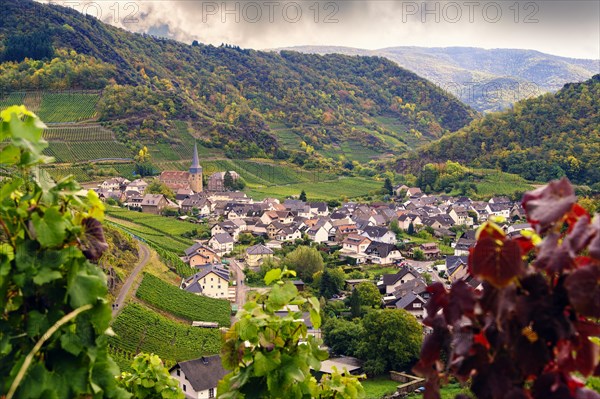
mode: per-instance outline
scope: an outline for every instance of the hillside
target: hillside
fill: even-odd
[[[42,47],[52,45],[53,62],[32,60],[0,64],[0,101],[6,102],[29,90],[102,89],[95,116],[104,126],[114,132],[119,140],[134,146],[139,143],[178,144],[181,124],[208,148],[216,148],[229,157],[265,157],[289,160],[301,165],[326,163],[326,158],[353,157],[352,149],[363,148],[367,150],[357,160],[364,161],[403,151],[463,127],[474,118],[474,111],[426,80],[386,59],[375,57],[323,56],[286,52],[279,54],[249,50],[229,46],[193,45],[132,33],[108,25],[70,9],[26,0],[8,4],[4,7],[0,38],[3,54],[15,54],[10,44],[39,40]],[[39,39],[41,32],[47,32],[51,40]],[[24,57],[29,49],[20,48],[18,53]]]
[[[490,49],[459,47],[437,48],[411,47],[393,47],[374,50],[329,46],[301,46],[282,49],[317,54],[328,54],[335,53],[352,55],[385,57],[437,84],[454,94],[462,101],[481,112],[499,111],[507,108],[516,101],[548,92],[558,91],[565,83],[583,81],[600,72],[600,60],[574,59],[547,54],[531,50],[509,49]]]
[[[518,102],[512,110],[488,115],[484,118],[473,122],[467,127],[436,142],[431,144],[414,156],[397,162],[396,167],[401,170],[406,164],[416,168],[426,162],[442,162],[449,159],[476,167],[499,168],[503,171],[518,174],[529,180],[546,181],[565,175],[575,182],[581,184],[598,185],[600,179],[600,75],[596,75],[591,79],[582,83],[567,84],[555,94],[548,94],[535,98]]]

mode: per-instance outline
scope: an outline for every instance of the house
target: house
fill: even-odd
[[[409,281],[414,279],[421,278],[420,274],[415,271],[409,267],[405,267],[395,274],[383,274],[382,279],[378,284],[378,286],[382,285],[385,289],[385,294],[391,294],[395,292],[399,286]]]
[[[116,177],[105,181],[98,186],[103,190],[115,190],[124,191],[126,187],[130,182],[130,181],[124,178],[120,177]]]
[[[214,192],[219,192],[228,191],[224,184],[225,176],[227,172],[216,172],[211,175],[208,180],[207,190]],[[234,171],[228,171],[232,178],[232,181],[236,181],[240,178],[239,174]]]
[[[425,319],[426,315],[425,305],[427,301],[419,295],[413,292],[409,292],[409,293],[396,301],[393,304],[395,308],[405,310],[420,320]]]
[[[454,255],[457,256],[468,256],[469,254],[469,250],[474,247],[476,243],[476,239],[472,239],[462,236],[464,237],[459,238],[459,239],[454,247]]]
[[[403,257],[398,249],[392,244],[372,241],[365,251],[365,254],[368,255],[368,259],[373,263],[380,264],[391,264],[395,262],[403,259]]]
[[[387,228],[383,227],[375,226],[368,226],[363,229],[362,235],[369,238],[372,241],[380,242],[390,244],[396,244],[397,241],[395,233],[394,233]]]
[[[405,197],[408,191],[409,187],[403,184],[402,185],[398,185],[394,187],[394,193],[396,197]]]
[[[453,282],[463,278],[468,274],[468,265],[467,267],[468,257],[466,256],[448,256],[445,263],[446,267],[446,274],[449,280]]]
[[[198,267],[196,266],[211,264],[220,262],[220,258],[214,250],[207,246],[200,243],[196,243],[185,250],[184,253],[185,255],[182,260],[187,263],[192,267]]]
[[[193,211],[197,211],[199,216],[207,216],[211,214],[212,208],[212,203],[208,199],[203,196],[199,194],[195,194],[190,196],[182,201],[181,206],[182,212],[187,213],[192,213]]]
[[[178,381],[180,387],[186,398],[201,399],[207,399],[216,397],[218,383],[229,371],[224,369],[219,355],[213,355],[192,360],[179,362],[169,370],[170,375]]]
[[[490,203],[486,206],[486,210],[489,215],[494,216],[498,216],[503,217],[507,219],[510,217],[511,206],[510,204],[500,203]]]
[[[279,241],[285,242],[290,241],[294,241],[294,240],[302,238],[302,234],[300,230],[299,230],[297,226],[285,226],[277,231],[274,238]]]
[[[201,271],[182,281],[180,288],[192,293],[199,295],[200,294],[214,298],[229,299],[229,271],[221,265],[209,265],[201,268]]]
[[[323,202],[311,202],[307,204],[309,205],[311,214],[317,216],[323,217],[329,215],[329,209],[327,203]]]
[[[431,293],[427,292],[427,284],[423,278],[417,278],[408,281],[398,286],[396,290],[391,294],[394,298],[391,302],[395,302],[400,299],[412,292],[413,293],[417,294],[427,301],[431,297]]]
[[[448,214],[453,220],[456,225],[462,225],[473,226],[473,219],[469,216],[467,211],[465,208],[456,206],[450,209]]]
[[[424,243],[420,245],[419,245],[418,249],[420,249],[423,253],[425,258],[429,260],[434,259],[440,256],[440,250],[437,243]],[[410,254],[414,256],[415,248],[409,250]]]
[[[246,249],[246,262],[249,267],[257,267],[261,265],[265,260],[273,258],[273,250],[261,244],[257,244]]]
[[[168,205],[168,201],[166,197],[162,194],[145,194],[142,201],[140,205],[142,209],[142,212],[146,213],[157,214],[157,215],[161,214],[162,210]]]
[[[349,234],[342,242],[342,252],[359,254],[363,254],[371,243],[371,241],[369,238],[355,234]]]
[[[136,191],[141,194],[143,194],[148,185],[148,183],[142,179],[136,179],[128,184],[125,190],[128,191]]]
[[[343,224],[338,224],[334,223],[332,228],[329,234],[332,239],[338,242],[343,241],[345,237],[351,234],[357,234],[358,232],[357,226],[354,224],[347,224],[344,220]]]
[[[314,226],[314,227],[307,229],[306,233],[311,240],[317,243],[323,243],[328,241],[329,237],[328,230],[327,230],[322,226]]]
[[[208,241],[208,245],[220,256],[224,256],[224,255],[233,251],[234,241],[231,235],[227,233],[220,233],[215,235]]]

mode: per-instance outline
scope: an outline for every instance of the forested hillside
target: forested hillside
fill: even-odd
[[[428,146],[411,159],[422,164],[425,161],[441,162],[449,159],[476,167],[499,168],[506,172],[518,174],[530,180],[545,181],[566,175],[574,182],[593,185],[600,183],[600,75],[596,75],[591,79],[583,83],[566,84],[557,94],[550,94],[517,103],[512,110],[487,116],[473,122],[467,127]],[[399,161],[398,166],[408,164],[405,159]]]
[[[247,50],[229,46],[193,45],[131,33],[108,25],[70,9],[25,0],[4,5],[0,35],[3,57],[15,61],[1,65],[0,98],[18,90],[70,88],[104,89],[98,112],[100,120],[117,133],[121,140],[151,140],[169,142],[177,120],[190,123],[196,137],[204,140],[205,145],[224,148],[227,154],[237,156],[265,156],[304,161],[323,152],[326,158],[336,154],[333,150],[348,141],[354,146],[371,148],[374,155],[398,151],[463,127],[473,119],[475,112],[429,82],[385,59],[374,57],[323,56],[284,52],[280,54]],[[21,58],[54,52],[55,61],[21,60]],[[282,145],[290,135],[307,144],[303,147]],[[41,39],[39,32],[45,32],[53,40]]]
[[[434,48],[408,46],[394,47],[371,50],[334,46],[299,46],[285,49],[314,54],[338,54],[386,57],[401,66],[439,85],[455,95],[462,101],[481,112],[499,111],[508,108],[514,103],[520,100],[559,90],[565,83],[585,81],[600,71],[600,60],[566,58],[532,50],[514,49],[488,49],[468,47],[456,47]]]

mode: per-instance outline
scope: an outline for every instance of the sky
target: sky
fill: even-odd
[[[446,47],[455,46],[532,49],[551,54],[577,58],[600,59],[600,1],[539,0],[535,1],[433,1],[354,0],[320,1],[312,0],[216,1],[186,0],[182,1],[162,0],[153,1],[147,0],[116,1],[112,0],[51,0],[51,2],[69,6],[96,16],[105,21],[135,32],[144,32],[167,37],[189,43],[195,40],[203,43],[217,45],[225,43],[247,48],[264,49],[305,45],[325,45],[375,49],[398,46]]]

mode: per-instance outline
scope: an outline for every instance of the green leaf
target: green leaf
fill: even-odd
[[[278,362],[271,358],[271,356],[266,356],[261,352],[256,352],[254,359],[254,372],[255,376],[262,376],[266,375],[271,371],[277,368]]]
[[[273,269],[269,271],[265,274],[264,280],[266,285],[270,285],[273,281],[279,280],[281,276],[281,270],[279,269]]]
[[[310,309],[310,318],[314,328],[317,329],[319,329],[321,325],[321,317],[319,312],[314,310],[315,309]]]
[[[16,164],[19,160],[21,156],[21,154],[19,148],[13,145],[9,145],[0,151],[0,160],[2,160],[2,163],[7,164]]]
[[[257,340],[258,330],[255,324],[251,320],[247,318],[242,318],[237,325],[237,326],[240,339],[244,341],[251,341],[253,342]]]
[[[55,270],[52,270],[46,267],[42,267],[38,272],[33,279],[34,283],[38,285],[42,285],[54,280],[59,279],[63,276],[61,273]]]
[[[62,215],[56,208],[48,208],[42,218],[36,213],[32,213],[32,221],[35,231],[38,240],[42,246],[49,247],[57,246],[63,242],[66,236],[66,225]]]
[[[96,275],[90,275],[79,272],[69,286],[68,293],[70,297],[70,305],[77,308],[87,304],[95,304],[99,298],[105,297],[107,291],[104,279]]]

